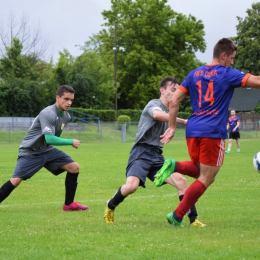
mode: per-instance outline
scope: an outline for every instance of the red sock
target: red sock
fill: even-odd
[[[190,161],[186,161],[182,162],[177,162],[176,167],[176,172],[178,172],[182,174],[187,175],[191,177],[195,177],[198,176],[199,172],[199,167],[194,163]]]
[[[201,196],[206,190],[206,186],[201,182],[198,180],[197,180],[191,184],[185,192],[184,196],[182,200],[174,212],[177,218],[181,220],[182,220],[185,215],[192,206],[195,205],[195,204]]]

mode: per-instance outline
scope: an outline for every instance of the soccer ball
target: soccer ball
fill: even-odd
[[[256,154],[253,159],[253,165],[256,171],[258,171],[260,174],[260,152],[256,153]]]

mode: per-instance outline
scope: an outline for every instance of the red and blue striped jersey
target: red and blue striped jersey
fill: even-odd
[[[223,66],[219,64],[212,65],[205,65],[196,69],[191,71],[179,87],[180,90],[190,96],[192,109],[192,114],[188,121],[186,128],[186,137],[197,137],[220,138],[225,139],[227,135],[226,132],[226,127],[228,115],[228,110],[232,96],[236,87],[245,86],[247,79],[251,76],[250,72],[245,74],[241,71]]]

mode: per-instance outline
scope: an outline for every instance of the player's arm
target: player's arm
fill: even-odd
[[[181,101],[185,98],[186,94],[182,91],[183,90],[177,89],[174,94],[172,100],[170,101],[169,118],[169,126],[165,133],[161,136],[161,142],[164,143],[168,143],[173,138],[176,128],[177,117],[179,109],[179,105]]]
[[[58,137],[54,135],[48,134],[44,134],[45,138],[47,144],[59,146],[66,145],[71,145],[75,148],[77,149],[79,147],[80,143],[80,141],[75,139],[67,139]]]
[[[227,123],[227,127],[226,128],[228,132],[230,126],[228,121]]]
[[[73,139],[71,139],[61,138],[54,135],[48,134],[43,135],[45,136],[45,140],[47,144],[52,145],[58,146],[73,145]]]
[[[169,122],[169,114],[168,114],[161,110],[154,110],[153,112],[153,116],[154,120],[160,121],[163,122]],[[177,116],[176,122],[181,124],[186,125],[187,123],[187,119],[178,118]]]
[[[245,85],[247,87],[260,88],[260,76],[258,76],[250,75],[247,79]]]
[[[234,132],[240,125],[240,121],[237,121],[237,123],[234,129]]]

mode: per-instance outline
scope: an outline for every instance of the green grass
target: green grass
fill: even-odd
[[[236,154],[235,142],[231,154],[225,156],[225,162],[215,181],[202,197],[197,204],[200,219],[206,222],[208,227],[204,229],[190,228],[185,217],[183,229],[175,229],[166,222],[166,214],[175,209],[178,202],[178,197],[175,188],[167,185],[157,189],[148,179],[146,189],[139,188],[136,193],[130,195],[115,211],[115,225],[106,225],[103,221],[103,215],[106,201],[113,196],[118,187],[125,183],[125,169],[132,142],[122,143],[83,143],[78,150],[68,147],[60,148],[69,154],[80,164],[81,168],[76,199],[90,206],[89,212],[62,212],[62,206],[64,199],[64,180],[65,174],[55,177],[44,169],[40,171],[31,179],[23,182],[0,206],[0,259],[107,259],[179,259],[259,259],[260,234],[260,209],[259,205],[260,187],[260,174],[255,171],[252,165],[253,156],[260,148],[260,140],[252,139],[250,140],[241,140],[241,154]],[[18,144],[10,144],[0,146],[1,161],[0,166],[0,185],[10,178],[16,163]],[[165,157],[173,157],[179,160],[188,160],[188,155],[185,140],[175,140],[165,146],[164,153]],[[194,181],[188,177],[188,182]]]

